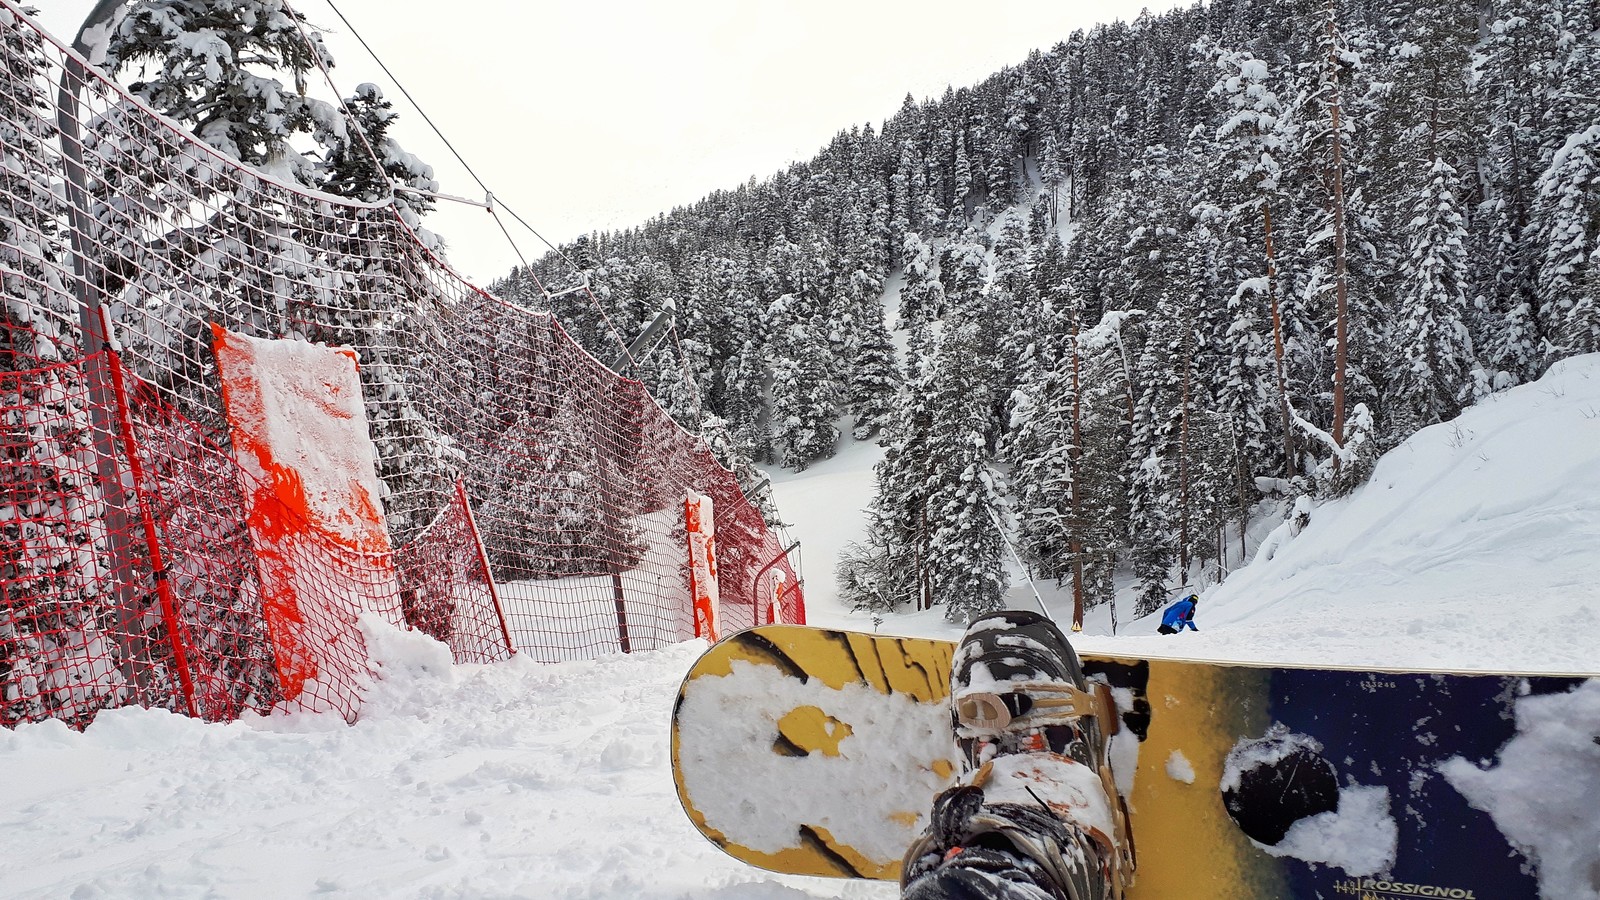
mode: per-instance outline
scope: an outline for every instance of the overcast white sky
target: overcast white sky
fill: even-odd
[[[908,92],[918,99],[940,96],[947,85],[966,86],[1068,36],[1076,28],[1178,6],[1176,0],[990,0],[984,3],[902,0],[692,0],[670,3],[617,0],[535,3],[518,0],[471,0],[426,4],[405,0],[333,0],[493,192],[549,240],[560,243],[587,232],[637,225],[655,214],[811,157],[840,129],[891,117]],[[434,165],[444,192],[481,199],[482,191],[360,47],[324,0],[293,0],[324,33],[337,62],[333,78],[346,95],[362,80],[379,84],[403,115],[393,132],[406,148]],[[446,202],[426,223],[450,242],[450,259],[459,271],[482,284],[507,272],[518,259],[486,211]],[[34,0],[48,29],[70,42],[94,0]],[[502,214],[524,255],[533,260],[546,248]]]

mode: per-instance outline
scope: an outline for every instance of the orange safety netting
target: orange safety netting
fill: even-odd
[[[450,645],[458,661],[491,662],[519,652],[545,662],[656,647],[694,635],[683,502],[692,493],[712,498],[721,627],[726,632],[767,620],[804,621],[799,582],[774,532],[705,445],[666,416],[637,382],[617,376],[578,346],[549,315],[513,307],[461,281],[434,255],[431,239],[390,204],[366,205],[300,188],[229,160],[146,108],[28,20],[11,0],[0,0],[0,447],[0,725],[55,717],[80,725],[101,708],[142,703],[219,720],[289,702],[356,715],[365,667],[358,613],[383,609]],[[223,397],[213,327],[238,335],[349,347],[355,351],[388,542],[306,539],[271,547],[254,516],[309,517],[275,490],[259,490],[266,471],[246,460]],[[275,620],[263,599],[278,572],[294,571],[295,611]],[[305,669],[295,662],[297,645],[340,664]],[[81,149],[82,197],[67,176]],[[107,346],[102,307],[121,351]]]

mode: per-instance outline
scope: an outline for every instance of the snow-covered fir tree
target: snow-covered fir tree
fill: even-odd
[[[88,377],[80,364],[77,301],[67,280],[65,210],[45,146],[55,138],[42,38],[13,11],[0,8],[0,37],[8,67],[0,74],[8,88],[0,91],[0,585],[0,726],[56,718],[82,724],[101,708],[120,703],[132,687],[118,670],[121,648],[114,643],[105,559],[105,510],[95,467]]]
[[[826,345],[808,322],[794,321],[779,333],[775,357],[772,361],[772,439],[780,463],[801,470],[814,461],[833,455],[840,431],[833,423],[837,413],[835,389],[826,368]]]
[[[1550,165],[1538,181],[1530,226],[1536,254],[1533,288],[1536,309],[1549,345],[1547,353],[1553,358],[1577,352],[1594,352],[1600,348],[1600,336],[1593,332],[1595,296],[1584,275],[1600,229],[1600,159],[1600,122],[1570,136],[1552,158]]]
[[[853,437],[857,440],[870,439],[882,429],[890,413],[900,377],[900,373],[893,346],[880,309],[863,311],[867,319],[855,334],[857,346],[848,386],[848,406],[854,418]]]
[[[1454,169],[1442,159],[1435,158],[1428,187],[1418,199],[1408,243],[1411,266],[1399,292],[1396,343],[1407,364],[1397,371],[1390,403],[1391,415],[1407,424],[1406,431],[1453,418],[1471,398],[1474,355],[1467,323],[1465,220],[1457,196],[1458,178]]]
[[[249,165],[284,171],[308,187],[317,183],[315,164],[290,146],[290,138],[320,128],[343,134],[344,128],[336,107],[306,95],[308,73],[334,63],[317,32],[305,24],[304,17],[280,0],[244,0],[222,4],[198,0],[138,0],[120,11],[105,47],[106,69],[138,68],[140,74],[130,87],[131,93],[158,111],[190,126],[202,141]]]
[[[1005,551],[998,521],[1003,511],[1001,496],[988,467],[992,409],[984,383],[989,369],[978,351],[984,342],[978,321],[966,321],[955,324],[940,346],[929,387],[934,406],[928,442],[928,509],[935,524],[930,537],[928,567],[934,603],[944,605],[946,618],[959,622],[1000,607],[1006,579],[1002,564]]]
[[[421,192],[437,192],[439,187],[431,167],[414,155],[406,152],[389,132],[397,114],[378,86],[371,83],[361,83],[343,103],[346,115],[337,121],[345,127],[324,135],[320,141],[326,150],[319,187],[328,192],[371,202],[379,201],[393,194],[396,204],[409,215],[408,222],[414,225],[417,217],[432,210],[435,202],[427,193],[414,193],[405,189]]]

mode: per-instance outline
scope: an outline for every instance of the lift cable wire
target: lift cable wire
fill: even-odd
[[[502,207],[513,219],[571,267],[580,279],[580,287],[626,355],[628,346],[589,286],[587,273],[561,249],[547,239],[512,208],[496,196],[366,40],[332,0],[323,0],[341,21],[471,177],[486,194],[486,206],[527,273],[548,302],[558,296],[547,289],[529,264],[497,211]],[[346,116],[354,127],[355,119],[320,57],[312,46],[303,24],[296,16],[302,39],[312,51],[325,80],[334,91]],[[389,186],[391,198],[398,188],[383,169],[382,159],[358,127],[354,128]],[[408,192],[410,188],[398,187],[399,192]]]

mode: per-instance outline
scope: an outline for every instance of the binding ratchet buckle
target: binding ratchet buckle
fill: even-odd
[[[1116,718],[1107,707],[1108,695],[1104,692],[1093,693],[1058,683],[1013,682],[1005,684],[1010,690],[1003,692],[974,691],[965,693],[955,699],[955,710],[959,725],[977,732],[1001,732],[1014,723],[1035,727],[1056,724],[1067,724],[1074,719],[1089,716],[1105,721]]]

